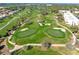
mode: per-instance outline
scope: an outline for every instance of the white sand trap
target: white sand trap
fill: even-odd
[[[51,24],[52,23],[47,23],[44,25],[46,25],[50,26]]]
[[[58,29],[64,32],[66,32],[66,30],[62,28],[52,28],[54,29]]]
[[[41,26],[43,26],[43,24],[41,23],[38,24]]]
[[[22,31],[29,30],[27,29],[29,28],[25,28],[23,29],[19,31]]]

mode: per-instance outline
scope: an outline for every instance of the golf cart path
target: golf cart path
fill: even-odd
[[[57,25],[58,25],[69,31],[72,35],[73,40],[71,41],[73,41],[72,44],[73,45],[75,45],[77,39],[75,35],[73,34],[71,30],[66,27],[62,25],[57,21],[56,17],[53,19],[56,21]],[[71,14],[74,16],[72,13]],[[64,14],[63,15],[64,17]],[[65,16],[66,16],[66,15],[65,14]],[[65,20],[65,17],[64,18]],[[71,18],[70,19],[71,21]]]
[[[12,52],[20,49],[26,46],[30,46],[28,45],[35,46],[44,46],[41,44],[26,44],[22,45],[15,45],[15,47],[11,50],[8,51],[11,52]],[[52,44],[51,47],[65,47],[67,45],[63,44]]]

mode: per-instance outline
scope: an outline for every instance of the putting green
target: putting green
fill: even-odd
[[[29,30],[20,32],[22,31],[20,31],[15,34],[17,36],[15,37],[21,38],[31,36],[31,35],[36,33],[38,31],[35,29],[31,29]]]
[[[55,38],[64,38],[65,37],[65,33],[62,31],[58,29],[51,29],[49,28],[45,30],[46,33],[51,36]]]
[[[15,36],[19,38],[29,37],[30,36],[34,34],[38,31],[39,27],[36,23],[33,22],[33,24],[27,25],[25,24],[23,27],[16,31]],[[22,31],[20,30],[24,30],[22,29],[26,28],[27,26],[28,30]]]

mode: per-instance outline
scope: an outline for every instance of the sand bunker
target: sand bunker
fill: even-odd
[[[64,32],[66,32],[66,30],[62,28],[52,28],[54,29],[58,29]]]
[[[25,31],[29,29],[27,28],[25,28],[20,31]]]

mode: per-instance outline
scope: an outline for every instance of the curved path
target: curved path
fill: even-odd
[[[75,45],[77,37],[76,39],[76,37],[72,32],[71,30],[64,26],[60,24],[59,23],[56,18],[55,16],[54,20],[56,21],[57,25],[58,25],[69,31],[72,35],[73,40],[72,45]]]
[[[18,50],[26,46],[30,46],[28,45],[35,46],[44,46],[41,44],[27,44],[23,45],[15,45],[15,47],[11,50],[9,50],[10,53],[14,51]],[[63,44],[52,44],[51,47],[65,47],[67,45]]]

